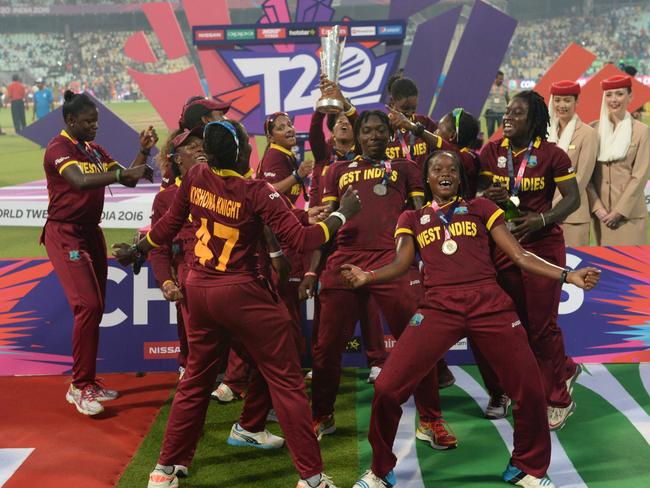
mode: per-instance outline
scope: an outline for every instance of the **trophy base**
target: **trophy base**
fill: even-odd
[[[322,98],[317,101],[316,105],[316,109],[318,112],[330,114],[331,113],[338,113],[344,110],[344,105],[340,100],[332,98]]]

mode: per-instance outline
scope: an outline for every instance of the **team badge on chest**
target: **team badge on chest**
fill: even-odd
[[[421,225],[425,225],[429,223],[431,220],[431,219],[430,215],[426,214],[423,214],[420,219],[420,223]]]
[[[497,167],[500,168],[506,168],[507,158],[503,156],[499,156],[497,160]]]

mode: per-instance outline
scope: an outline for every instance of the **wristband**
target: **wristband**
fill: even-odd
[[[370,277],[370,281],[374,281],[376,279],[376,275],[374,271],[373,270],[369,270]]]
[[[414,123],[415,127],[412,131],[412,132],[415,136],[419,137],[423,134],[425,130],[425,126],[421,123],[419,122]]]
[[[296,179],[298,183],[302,183],[303,181],[303,180],[299,175],[298,171],[296,170],[295,169],[292,173],[292,176]]]
[[[562,284],[567,283],[567,278],[568,274],[571,270],[568,268],[564,268],[564,269],[562,272],[560,279],[560,281]]]
[[[146,151],[142,149],[140,150],[140,154],[144,155],[146,157],[150,156],[150,151]]]
[[[540,213],[541,219],[542,217],[543,227],[547,226],[546,225],[546,221],[543,213]]]
[[[273,259],[273,258],[277,258],[282,256],[284,255],[282,250],[278,250],[280,251],[269,252],[269,257]]]
[[[121,168],[118,168],[115,173],[116,173],[116,181],[117,183],[121,183]]]
[[[330,216],[334,216],[338,218],[342,221],[342,225],[345,225],[347,221],[345,215],[338,211],[335,211],[331,213]]]
[[[309,271],[304,273],[304,277],[317,277],[317,273]]]

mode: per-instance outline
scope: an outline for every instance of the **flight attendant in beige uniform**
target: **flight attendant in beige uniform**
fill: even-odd
[[[586,189],[592,177],[598,153],[598,132],[587,124],[583,123],[576,113],[577,98],[580,93],[580,85],[573,81],[565,80],[551,84],[551,96],[549,105],[551,110],[548,141],[553,142],[568,154],[575,172],[580,194],[580,207],[566,218],[562,224],[566,246],[573,247],[588,246],[591,217]],[[553,204],[555,205],[561,198],[560,192],[556,190]]]
[[[645,205],[644,189],[648,179],[650,164],[650,128],[641,122],[632,118],[627,109],[632,97],[631,89],[632,81],[630,77],[618,75],[600,82],[604,92],[600,120],[592,124],[599,134],[600,147],[596,165],[588,192],[591,211],[595,215],[594,224],[596,243],[603,246],[646,245],[648,212]]]

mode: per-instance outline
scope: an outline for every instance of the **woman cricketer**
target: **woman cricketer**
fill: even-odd
[[[94,142],[98,128],[98,110],[92,99],[87,94],[76,94],[68,90],[64,95],[62,111],[66,128],[49,142],[44,155],[44,164],[49,198],[48,216],[41,238],[74,315],[72,342],[72,381],[65,397],[83,415],[97,415],[105,409],[100,402],[116,399],[118,394],[99,385],[96,378],[96,364],[99,336],[99,325],[103,316],[107,276],[106,244],[99,224],[103,211],[105,187],[115,183],[133,188],[142,177],[152,182],[152,169],[145,164],[151,149],[159,139],[152,127],[140,133],[140,150],[130,168],[124,168],[109,155],[104,148]]]
[[[472,338],[498,373],[506,391],[516,402],[514,409],[514,450],[503,476],[504,481],[518,486],[554,488],[545,475],[550,462],[551,446],[542,382],[535,358],[528,344],[526,332],[516,314],[512,301],[498,284],[490,250],[490,238],[518,266],[535,275],[561,283],[566,282],[590,290],[599,280],[599,271],[593,268],[571,271],[551,264],[523,249],[504,224],[503,210],[485,198],[466,200],[465,195],[467,188],[461,161],[455,152],[440,151],[433,154],[425,165],[427,205],[418,210],[407,210],[400,216],[395,233],[397,252],[392,263],[379,268],[342,265],[342,276],[350,286],[360,289],[395,280],[406,273],[418,250],[424,263],[425,289],[424,297],[390,355],[376,384],[370,423],[369,440],[373,450],[372,465],[353,488],[388,488],[396,485],[393,469],[397,461],[392,449],[402,411],[401,407],[446,351],[462,337]]]

